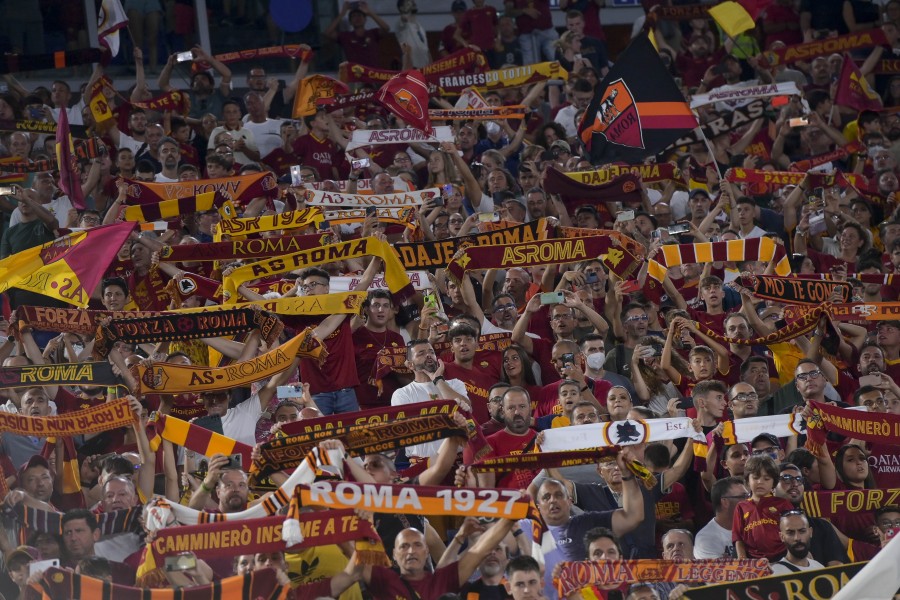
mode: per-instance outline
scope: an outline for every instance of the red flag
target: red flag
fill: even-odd
[[[77,161],[74,155],[74,148],[65,106],[60,111],[59,121],[57,125],[56,138],[56,148],[57,160],[60,177],[59,187],[68,197],[73,207],[83,211],[86,207],[81,187],[80,179],[76,170]]]
[[[868,110],[879,111],[883,108],[881,98],[872,88],[852,59],[845,53],[841,75],[839,79],[834,101],[835,105],[850,107],[859,111]]]
[[[376,100],[382,105],[411,126],[430,135],[433,131],[428,114],[429,92],[424,76],[418,70],[410,70],[398,74],[391,78],[376,94]]]
[[[758,20],[759,16],[774,0],[738,0],[739,4],[744,8],[754,21]]]

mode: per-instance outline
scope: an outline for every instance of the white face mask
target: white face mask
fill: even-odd
[[[486,123],[486,130],[488,135],[497,135],[500,131],[500,126],[496,122],[490,121]]]
[[[592,353],[587,355],[586,360],[588,368],[592,370],[601,370],[605,362],[605,352],[601,352]]]

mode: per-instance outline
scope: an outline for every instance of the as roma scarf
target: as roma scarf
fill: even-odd
[[[308,328],[284,344],[258,357],[223,367],[205,367],[189,365],[179,365],[155,362],[150,368],[140,364],[134,368],[142,393],[176,394],[181,393],[200,393],[227,390],[236,387],[245,387],[252,383],[272,376],[288,367],[297,355],[318,360],[324,353],[324,347],[312,336],[312,328]]]
[[[499,89],[506,89],[518,87],[552,79],[568,80],[568,72],[555,60],[554,62],[544,62],[523,66],[512,67],[491,71],[469,74],[457,74],[440,76],[437,81],[440,94],[445,95],[459,94],[467,88],[474,88],[481,92]]]
[[[551,237],[558,238],[576,238],[599,235],[605,235],[618,240],[620,246],[631,253],[636,256],[643,257],[646,252],[646,248],[642,244],[618,231],[606,229],[597,229],[562,226],[558,225],[550,230]]]
[[[567,209],[574,215],[574,209],[583,204],[638,201],[641,199],[640,182],[637,176],[631,172],[627,172],[611,179],[606,183],[596,185],[575,180],[565,173],[554,168],[546,169],[543,180],[543,186],[546,193],[560,195]]]
[[[413,230],[417,229],[416,214],[412,207],[390,208],[381,207],[376,209],[376,215],[379,221],[384,223],[402,225],[409,229]],[[355,209],[350,208],[345,210],[337,210],[324,213],[324,219],[330,226],[348,224],[362,223],[367,217],[365,210],[361,208]]]
[[[401,129],[364,130],[360,129],[354,130],[351,134],[351,139],[344,151],[349,152],[357,148],[375,145],[425,143],[454,142],[455,134],[450,126],[437,126],[430,133],[426,133],[421,130],[409,127]]]
[[[141,517],[143,510],[143,506],[138,506],[125,510],[97,513],[96,516],[101,536],[105,536],[131,532],[141,534],[143,530],[141,523]],[[22,527],[30,530],[50,533],[54,535],[62,535],[62,520],[65,513],[42,510],[21,504],[17,504],[13,509],[16,518]]]
[[[525,107],[521,105],[507,105],[503,106],[468,109],[433,109],[429,110],[429,115],[431,119],[440,120],[462,120],[471,121],[509,119],[524,119],[526,112]]]
[[[703,124],[697,129],[676,140],[667,150],[673,150],[679,147],[696,143],[703,142],[704,138],[711,139],[720,135],[731,132],[765,116],[765,112],[767,105],[764,99],[755,99],[745,105],[736,107],[730,112]],[[643,181],[648,181],[645,177]]]
[[[292,118],[299,118],[314,115],[322,105],[331,104],[337,96],[348,94],[350,90],[346,84],[327,76],[319,74],[315,74],[305,78],[299,82],[292,109]]]
[[[431,401],[379,408],[325,416],[285,423],[280,430],[287,435],[300,435],[336,429],[355,427],[366,427],[394,421],[402,421],[408,418],[436,414],[451,414],[458,406],[454,400],[436,400]]]
[[[15,120],[9,119],[0,119],[0,131],[17,131],[33,133],[38,133],[50,135],[55,135],[57,127],[56,122],[48,122],[25,119],[19,119]],[[80,126],[70,125],[70,130],[73,136],[78,137],[86,137],[86,129]]]
[[[447,268],[449,273],[456,281],[460,281],[467,271],[489,269],[493,268],[506,269],[513,267],[571,263],[592,259],[596,259],[602,255],[614,256],[616,268],[622,271],[624,275],[628,274],[639,266],[634,257],[614,245],[612,238],[605,236],[591,236],[591,237],[567,239],[552,239],[525,244],[469,247],[458,252]]]
[[[413,243],[397,243],[393,245],[394,250],[405,269],[420,269],[443,268],[448,265],[456,252],[461,248],[469,246],[476,246],[527,243],[547,239],[546,219],[542,218],[535,221],[499,230],[443,240]]]
[[[262,569],[240,576],[229,577],[210,584],[185,588],[162,588],[156,589],[131,587],[117,584],[83,575],[79,575],[70,570],[51,567],[45,571],[40,581],[28,588],[28,599],[57,600],[64,598],[82,598],[120,600],[224,600],[235,598],[252,598],[256,600],[287,600],[291,589],[289,585],[279,585],[274,569]]]
[[[278,190],[276,179],[271,171],[216,179],[206,179],[168,183],[149,183],[126,179],[127,187],[126,204],[149,204],[172,199],[191,197],[210,192],[217,192],[235,204],[241,204],[254,198],[263,196],[273,198],[277,196]]]
[[[309,208],[289,212],[250,218],[239,218],[223,220],[218,223],[214,235],[214,241],[219,242],[224,235],[245,237],[251,234],[280,230],[302,229],[321,222],[323,218],[320,208]]]
[[[333,234],[328,232],[305,235],[288,235],[277,237],[256,238],[230,241],[170,246],[164,246],[160,251],[160,262],[207,262],[212,261],[257,258],[268,258],[309,249],[332,243]]]
[[[446,56],[422,68],[421,74],[431,82],[435,84],[440,76],[481,68],[488,63],[482,53],[467,47]],[[381,85],[400,73],[398,71],[379,69],[352,62],[343,62],[339,67],[339,77],[343,82],[352,83],[366,83]]]
[[[819,402],[808,401],[814,412],[808,423],[809,436],[814,437],[816,442],[824,441],[824,432],[834,432],[848,438],[857,439],[878,444],[895,445],[900,445],[900,416],[889,413],[879,413],[842,408]]]
[[[366,427],[350,426],[340,427],[274,439],[259,446],[260,458],[253,463],[250,472],[258,479],[280,470],[290,470],[302,461],[306,453],[323,439],[338,439],[342,441],[348,453],[355,456],[396,450],[402,447],[434,441],[449,437],[467,437],[467,432],[459,428],[447,414],[433,414]]]
[[[336,97],[328,106],[329,110],[342,110],[346,108],[351,107],[368,104],[374,102],[376,91],[362,91],[353,95],[349,94]]]
[[[761,67],[770,68],[782,64],[788,64],[799,61],[809,61],[816,57],[829,55],[833,53],[840,54],[854,50],[890,44],[880,27],[843,35],[784,47],[764,52],[758,56]]]
[[[828,305],[814,307],[814,308],[796,320],[777,330],[767,335],[748,339],[739,339],[722,335],[699,322],[695,323],[699,331],[722,343],[745,345],[768,345],[783,342],[807,334],[815,329],[822,314],[828,312]]]
[[[190,111],[190,103],[188,95],[178,90],[174,90],[162,94],[148,101],[136,102],[131,102],[130,105],[146,110],[162,112],[173,112],[184,115]]]
[[[294,496],[300,506],[319,506],[338,509],[347,508],[391,514],[446,515],[522,519],[528,513],[529,497],[517,490],[479,489],[432,486],[422,486],[364,483],[344,481],[318,481],[309,484],[297,486]]]
[[[383,85],[376,95],[376,101],[392,113],[413,127],[429,135],[433,132],[428,113],[429,93],[428,86],[423,75],[420,71],[413,69],[395,75]]]
[[[169,280],[164,288],[171,300],[170,308],[181,307],[183,302],[195,295],[207,301],[220,302],[222,289],[220,281],[189,272],[183,272],[180,278]]]
[[[324,191],[306,190],[305,202],[307,206],[321,206],[329,208],[358,207],[364,207],[373,206],[381,208],[392,207],[408,207],[419,206],[440,195],[440,190],[436,188],[428,188],[428,189],[390,194],[348,194]]]
[[[708,10],[712,5],[700,4],[693,4],[677,6],[667,6],[659,3],[648,11],[648,19],[652,14],[656,19],[678,21],[708,18]]]
[[[840,172],[830,173],[783,171],[769,171],[739,168],[733,168],[726,172],[725,179],[731,182],[748,182],[773,186],[798,185],[806,178],[811,187],[829,187],[835,185],[842,187],[852,186],[860,190],[867,190],[871,188],[871,184],[864,176],[852,173],[846,173]]]
[[[102,432],[128,426],[133,423],[133,417],[127,400],[123,398],[58,416],[42,417],[31,417],[20,414],[0,412],[0,430],[23,436],[44,437],[52,436],[65,437]]]
[[[833,320],[845,322],[850,321],[865,321],[896,320],[900,315],[900,302],[883,302],[881,303],[837,303],[830,306],[828,311]],[[784,309],[801,309],[807,307],[791,307],[789,306]],[[800,315],[804,311],[798,311]]]
[[[378,256],[384,261],[385,278],[391,293],[403,296],[412,292],[408,276],[389,244],[372,237],[368,237],[299,252],[246,265],[235,270],[222,281],[226,304],[236,302],[238,298],[237,287],[247,281],[279,274],[298,269],[364,256]]]
[[[187,421],[170,416],[154,413],[148,424],[148,430],[153,432],[150,438],[150,445],[152,450],[157,451],[163,439],[208,457],[218,453],[225,455],[242,454],[242,465],[250,465],[252,461],[251,455],[252,447]]]
[[[672,560],[640,559],[642,560],[615,560],[591,562],[563,562],[558,576],[555,581],[560,597],[566,597],[588,586],[638,582],[661,581],[684,583],[729,582],[756,579],[770,574],[768,559],[720,559]]]
[[[779,598],[792,596],[796,598],[834,598],[841,589],[867,565],[864,561],[855,563],[787,573],[783,575],[767,576],[760,578],[713,585],[702,585],[686,590],[682,597],[688,600],[719,600],[723,598],[730,600],[758,600],[762,598]]]
[[[370,384],[375,385],[377,381],[384,378],[392,372],[405,375],[413,374],[406,365],[407,348],[403,347],[385,347],[377,353]],[[480,335],[477,342],[477,351],[494,351],[501,352],[511,345],[511,332]],[[450,351],[451,347],[449,342],[436,342],[433,346],[437,355]]]
[[[815,167],[834,161],[844,160],[852,155],[866,152],[866,147],[860,142],[851,142],[832,151],[814,156],[808,159],[797,161],[790,165],[790,170],[805,173]]]
[[[112,371],[111,365],[106,362],[84,362],[82,363],[61,363],[42,365],[30,365],[18,367],[12,366],[0,368],[0,389],[17,388],[63,386],[95,385],[112,386],[117,385],[119,381]]]
[[[801,91],[793,81],[776,83],[732,89],[716,88],[705,94],[696,94],[691,97],[690,105],[691,109],[717,102],[731,102],[738,101],[748,98],[755,98],[777,96],[801,95]]]
[[[629,419],[622,421],[570,426],[545,430],[543,442],[540,446],[541,452],[558,453],[636,444],[685,438],[691,438],[705,443],[705,437],[694,430],[690,419],[686,417],[643,420]]]
[[[758,298],[792,304],[816,305],[831,301],[835,290],[839,291],[843,302],[849,301],[852,293],[852,286],[847,282],[823,281],[791,277],[783,277],[764,275],[742,276],[740,280],[741,284],[749,289]]]
[[[673,181],[677,183],[683,183],[680,171],[674,163],[659,163],[636,165],[610,165],[597,169],[584,171],[564,172],[557,171],[553,176],[555,180],[559,173],[583,185],[595,186],[608,184],[620,176],[629,173],[640,176],[641,180],[646,183],[652,183]]]
[[[900,501],[900,488],[891,488],[887,489],[863,489],[830,491],[824,490],[804,492],[800,506],[808,516],[831,519],[837,516],[844,517],[851,514],[869,513],[883,506],[898,505]]]
[[[239,50],[215,55],[217,61],[227,64],[244,61],[255,60],[266,58],[296,58],[303,62],[307,62],[312,58],[314,51],[308,48],[304,48],[302,44],[287,44],[260,48]],[[210,67],[202,67],[206,69]]]
[[[288,546],[300,548],[330,544],[353,540],[358,562],[362,564],[385,566],[390,566],[390,561],[386,555],[381,540],[371,522],[356,516],[353,510],[335,510],[323,512],[307,513],[302,512],[295,495],[291,500],[288,514],[281,527],[281,537]]]
[[[171,219],[197,212],[204,212],[216,208],[224,220],[236,217],[233,205],[225,196],[218,192],[207,192],[195,196],[191,196],[149,204],[144,204],[126,207],[124,213],[124,220],[128,221],[147,222],[163,219]]]

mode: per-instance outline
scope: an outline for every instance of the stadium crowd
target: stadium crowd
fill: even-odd
[[[889,434],[879,442],[829,431],[823,444],[804,425],[789,432],[783,422],[809,422],[818,404],[900,417],[900,319],[867,320],[864,315],[894,308],[900,292],[900,168],[900,78],[875,67],[900,51],[900,2],[778,0],[763,10],[754,29],[729,38],[709,18],[661,19],[652,26],[661,57],[686,98],[771,85],[780,91],[698,105],[696,111],[708,137],[690,138],[636,169],[593,164],[579,129],[595,120],[597,86],[612,66],[599,18],[605,0],[559,0],[567,26],[558,33],[547,0],[508,0],[500,11],[480,0],[451,2],[452,18],[433,57],[411,1],[402,0],[396,32],[365,2],[346,2],[324,35],[339,42],[349,63],[377,69],[379,38],[396,34],[406,68],[420,68],[467,48],[484,56],[486,70],[558,60],[568,78],[480,90],[485,107],[523,107],[524,118],[431,121],[453,129],[450,139],[357,145],[352,132],[403,129],[409,125],[376,100],[294,116],[295,99],[316,63],[302,60],[292,81],[280,82],[251,65],[246,93],[236,94],[229,66],[196,46],[188,63],[173,53],[154,82],[145,78],[141,49],[134,50],[137,83],[125,91],[98,66],[87,84],[58,80],[47,91],[4,74],[9,91],[0,95],[0,120],[57,122],[63,111],[77,138],[93,141],[63,194],[60,170],[34,167],[56,158],[53,133],[22,130],[2,132],[4,192],[0,265],[8,276],[36,247],[77,249],[72,237],[139,221],[118,248],[97,248],[93,264],[69,264],[38,284],[4,286],[0,379],[0,462],[4,479],[1,594],[7,600],[31,597],[50,568],[129,586],[182,589],[268,569],[294,598],[391,599],[557,599],[561,565],[571,561],[765,559],[774,575],[870,560],[900,531],[900,451]],[[526,490],[535,505],[524,519],[466,515],[474,510],[357,512],[354,518],[371,521],[389,561],[364,560],[362,545],[347,537],[285,551],[258,542],[235,544],[227,554],[161,551],[154,542],[180,526],[195,532],[248,518],[287,514],[301,462],[316,472],[302,484],[333,480],[434,489]],[[173,330],[132,342],[115,324],[138,316],[165,330],[167,313],[188,319],[219,303],[268,315],[284,299],[352,297],[352,290],[367,292],[351,310],[303,308],[279,317],[275,335],[261,328],[180,336]],[[323,248],[358,239],[391,244],[397,257],[366,253],[300,268],[251,266],[320,245],[222,258],[214,248],[230,239],[227,221],[257,224],[276,223],[249,234],[252,239],[318,238]],[[615,239],[607,252],[572,261],[534,255],[506,268],[448,270],[456,252],[486,246],[497,231],[516,231],[515,248],[549,239]],[[187,190],[192,203],[207,178],[245,189],[262,180],[256,196],[233,194],[233,204],[134,219],[146,191]],[[350,423],[379,428],[417,418],[423,401],[445,416],[449,433],[409,439],[404,448],[360,453]],[[889,44],[767,67],[759,52],[875,28]],[[587,586],[583,597],[638,600],[687,598],[701,582],[627,580]],[[417,198],[404,213],[387,208],[314,220],[316,193]],[[34,436],[35,427],[118,401],[129,412],[126,427]],[[614,447],[593,462],[507,470],[479,467],[480,461],[548,452]],[[837,102],[845,61],[855,61],[884,110],[863,110]],[[223,374],[228,364],[272,365],[263,378],[241,371],[226,389],[194,380],[176,393],[155,393],[183,373]],[[813,515],[809,494],[883,490],[862,508]],[[763,293],[766,277],[826,285],[828,295],[812,303],[798,294]],[[98,285],[66,300],[55,291],[64,276],[93,267],[103,273]],[[583,191],[627,172],[638,191],[617,202]],[[293,464],[278,465],[272,448],[314,430],[320,433]],[[112,377],[66,385],[76,371],[40,366],[109,363]],[[392,284],[392,264],[401,259],[415,290],[404,298]],[[97,87],[116,117],[99,127],[90,92]],[[546,191],[554,171],[586,186],[564,194]],[[177,90],[172,74],[192,63],[189,89]],[[305,332],[320,354],[299,352],[291,341]],[[868,306],[843,319],[821,307]],[[636,257],[633,270],[617,269],[621,247]],[[434,95],[431,108],[453,110],[455,97]],[[760,424],[747,440],[735,433],[744,419]],[[808,328],[794,327],[812,308],[819,309]],[[190,104],[156,102],[181,91]],[[339,98],[381,86],[364,82]],[[286,361],[270,360],[281,348],[292,348]],[[728,254],[707,249],[727,240]],[[166,260],[180,248],[190,260]],[[75,185],[85,208],[69,199]],[[255,448],[242,464],[239,447]],[[181,435],[169,427],[190,421]]]

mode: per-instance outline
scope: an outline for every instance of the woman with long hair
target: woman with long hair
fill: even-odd
[[[512,344],[502,353],[501,381],[511,385],[525,388],[529,393],[532,398],[537,399],[536,395],[541,388],[538,384],[534,373],[533,364],[531,359],[522,347],[516,344]]]
[[[668,407],[669,399],[680,395],[676,387],[660,364],[663,347],[663,340],[655,336],[647,336],[642,338],[640,344],[635,347],[633,352],[631,370],[634,387],[640,402],[649,408],[658,416],[668,416]],[[690,374],[687,362],[677,353],[672,353],[672,366],[679,371],[686,377]]]
[[[426,188],[438,187],[449,184],[458,179],[458,175],[451,159],[447,153],[440,150],[431,153],[428,158],[427,165],[427,173]]]

